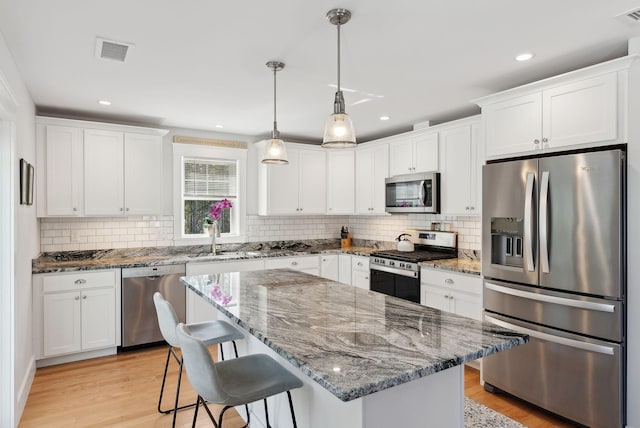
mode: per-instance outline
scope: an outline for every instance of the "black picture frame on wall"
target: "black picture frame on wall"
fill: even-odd
[[[33,205],[33,198],[34,190],[33,192],[35,177],[35,170],[33,166],[23,159],[20,159],[19,172],[20,170],[20,205]]]

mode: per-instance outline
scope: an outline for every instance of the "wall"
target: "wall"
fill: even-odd
[[[282,216],[264,217],[252,215],[247,216],[248,242],[283,240],[338,239],[342,226],[348,226],[353,238],[369,240],[393,242],[397,236],[406,229],[415,228],[429,228],[432,220],[450,224],[453,231],[459,232],[458,245],[460,249],[480,250],[480,217],[450,217],[421,214],[388,216]],[[173,216],[139,216],[123,218],[119,217],[95,218],[49,218],[41,219],[40,235],[41,251],[45,252],[164,246],[173,246]]]
[[[18,205],[18,160],[22,158],[35,165],[35,108],[2,35],[0,35],[0,73],[6,81],[17,105],[15,121],[15,132],[16,140],[13,163],[16,167],[13,176],[14,202],[15,200],[13,230],[15,239],[13,248],[14,272],[14,282],[8,284],[4,283],[0,286],[13,288],[13,341],[12,346],[13,372],[9,374],[13,381],[13,415],[8,415],[9,420],[0,421],[0,426],[16,426],[25,403],[35,371],[35,362],[32,341],[32,314],[31,259],[37,256],[40,247],[38,230],[39,226],[35,211],[35,206]],[[2,376],[3,388],[8,380],[4,372]],[[2,323],[9,321],[3,312]],[[3,414],[3,418],[8,416]]]

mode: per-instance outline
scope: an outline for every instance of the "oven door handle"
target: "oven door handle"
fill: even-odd
[[[415,271],[410,271],[392,268],[377,265],[374,265],[370,266],[370,270],[376,270],[393,274],[414,278],[418,278],[419,274],[419,272]]]
[[[567,346],[592,352],[610,355],[614,355],[614,348],[606,346],[593,344],[557,336],[551,334],[540,332],[522,327],[496,319],[485,314],[485,320],[492,324],[534,337],[541,340]]]

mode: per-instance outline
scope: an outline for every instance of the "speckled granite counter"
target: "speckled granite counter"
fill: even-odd
[[[418,379],[525,343],[529,338],[522,334],[396,298],[327,280],[319,277],[287,269],[183,277],[181,281],[220,311],[341,400],[348,401]],[[213,296],[219,296],[221,290],[232,297],[230,304],[224,305]]]
[[[446,270],[469,274],[477,275],[481,275],[481,261],[477,260],[462,258],[458,258],[456,259],[450,259],[422,262],[420,264],[421,266],[429,268]]]
[[[367,247],[352,247],[342,250],[337,242],[329,242],[320,241],[316,243],[304,244],[280,245],[276,247],[269,247],[262,244],[255,245],[249,244],[229,246],[227,250],[218,251],[216,257],[211,254],[208,246],[156,247],[83,251],[73,251],[43,254],[32,262],[32,274],[42,273],[65,272],[103,269],[122,268],[188,263],[237,260],[261,258],[298,256],[317,254],[332,254],[345,253],[363,256],[367,256],[376,249]]]

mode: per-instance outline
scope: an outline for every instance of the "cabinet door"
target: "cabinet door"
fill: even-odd
[[[471,318],[478,320],[482,320],[482,303],[479,295],[470,295],[462,293],[453,292],[449,294],[450,307],[451,311],[459,315]]]
[[[299,213],[304,214],[326,214],[326,155],[323,151],[315,150],[300,150],[299,155],[300,162],[299,175]]]
[[[339,254],[339,275],[338,282],[351,285],[351,255],[347,254]]]
[[[470,196],[471,194],[471,125],[467,125],[445,130],[440,132],[442,157],[441,188],[442,214],[463,214],[467,215],[471,214]]]
[[[386,213],[386,207],[385,180],[389,175],[389,147],[386,143],[385,145],[373,148],[373,174],[371,183],[373,187],[372,193],[373,195],[373,213],[382,214]]]
[[[355,151],[351,150],[341,150],[339,151],[330,151],[327,155],[327,181],[328,185],[327,192],[327,214],[353,214],[355,205],[355,176],[354,172],[355,160]]]
[[[423,285],[421,288],[422,295],[421,304],[441,310],[447,312],[451,312],[450,307],[450,300],[449,298],[451,293],[447,289],[439,288],[441,287],[425,286]]]
[[[482,114],[485,122],[486,150],[487,156],[496,157],[525,152],[540,150],[542,133],[542,93],[535,94],[519,97],[483,107]]]
[[[336,254],[329,255],[320,255],[320,276],[335,281],[339,281],[339,256]]]
[[[43,356],[50,356],[80,351],[81,349],[81,312],[80,293],[76,291],[71,292],[44,294],[43,299]]]
[[[124,188],[123,181],[124,173],[123,150],[124,138],[123,133],[119,132],[86,129],[84,133],[84,211],[85,215],[124,215]]]
[[[116,311],[115,292],[115,288],[102,288],[82,291],[81,295],[82,311],[82,349],[87,350],[111,346],[116,346],[116,321],[115,317]]]
[[[127,133],[124,136],[124,202],[126,215],[159,215],[162,211],[162,179],[163,175],[162,140],[161,136]]]
[[[438,139],[438,132],[433,132],[422,135],[418,135],[412,138],[414,146],[414,172],[431,172],[439,170]]]
[[[83,160],[82,146],[83,136],[81,128],[49,125],[46,128],[45,145],[46,181],[45,185],[46,199],[46,216],[75,216],[81,214],[81,204],[83,171],[82,158]]]
[[[485,162],[484,140],[482,135],[480,123],[475,123],[471,125],[471,167],[470,202],[471,214],[480,216],[482,213],[482,167]]]
[[[264,166],[267,170],[267,199],[268,203],[266,215],[282,215],[299,214],[299,209],[298,196],[300,187],[299,174],[299,150],[290,149],[288,152],[288,159],[289,163],[285,165],[272,165]]]
[[[545,141],[544,148],[554,148],[584,143],[591,143],[617,139],[617,73],[609,74],[557,87],[543,92],[543,127],[542,136]]]
[[[352,285],[366,290],[370,290],[370,283],[369,272],[357,271],[352,271]]]
[[[356,183],[355,187],[356,213],[363,214],[368,214],[372,213],[374,206],[374,186],[373,182],[374,170],[374,152],[370,149],[360,149],[356,151],[355,174],[355,179]]]
[[[414,172],[414,166],[413,162],[414,152],[414,147],[413,142],[410,137],[403,137],[390,142],[389,148],[390,170],[390,175],[392,176],[404,174],[408,174]]]

